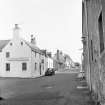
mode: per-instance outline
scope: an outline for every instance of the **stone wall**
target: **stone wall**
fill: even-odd
[[[83,66],[86,72],[87,81],[90,88],[93,94],[95,100],[99,101],[103,103],[105,94],[104,83],[105,85],[104,79],[105,81],[105,51],[104,49],[101,53],[100,50],[100,35],[101,35],[102,38],[102,33],[100,34],[99,29],[100,25],[99,27],[100,22],[99,18],[102,12],[102,17],[103,33],[103,39],[105,39],[105,21],[105,0],[102,0],[102,3],[101,0],[84,0],[83,11],[83,32],[83,37],[84,35],[87,39],[86,40],[86,46],[85,44],[83,45],[84,61]]]

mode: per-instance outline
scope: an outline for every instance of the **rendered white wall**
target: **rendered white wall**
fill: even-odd
[[[3,50],[1,54],[1,62],[0,66],[1,64],[0,68],[1,72],[0,70],[1,73],[0,73],[2,77],[31,77],[31,50],[27,45],[22,39],[19,39],[15,40],[13,38]],[[26,62],[27,64],[27,69],[26,71],[22,71],[22,62]],[[5,65],[6,63],[10,63],[11,69],[10,67],[10,71],[6,71],[6,67]],[[6,58],[6,52],[10,52],[10,57],[8,58]],[[21,45],[21,42],[23,42],[23,45]],[[9,44],[12,43],[12,46]]]

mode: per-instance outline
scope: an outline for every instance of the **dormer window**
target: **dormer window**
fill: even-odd
[[[10,52],[6,52],[6,58],[9,58],[10,56]]]
[[[14,44],[10,43],[11,46]]]
[[[21,42],[21,45],[23,45],[23,42]]]

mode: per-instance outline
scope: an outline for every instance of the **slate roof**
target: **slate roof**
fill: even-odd
[[[68,60],[72,60],[71,57],[67,54],[65,54],[64,57],[70,59]]]
[[[38,47],[31,43],[25,40],[23,41],[34,51],[41,54],[44,54]],[[10,40],[0,40],[0,53],[4,47],[8,44]]]
[[[44,54],[38,47],[33,44],[29,42],[24,40],[27,45],[33,50],[31,51],[34,51],[41,54]]]
[[[8,44],[10,40],[0,40],[0,53],[4,47]]]

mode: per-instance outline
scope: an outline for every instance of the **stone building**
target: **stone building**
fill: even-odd
[[[65,69],[69,69],[69,70],[73,67],[73,63],[74,63],[71,58],[68,54],[64,54],[65,64]]]
[[[64,70],[69,69],[70,70],[73,66],[74,68],[74,63],[70,56],[67,54],[62,53],[62,51],[58,50],[57,51],[55,54],[53,58],[54,62],[54,67],[55,69],[60,71],[61,69],[61,71]]]
[[[46,67],[45,65],[47,71],[48,68],[53,69],[54,67],[54,61],[52,55],[52,53],[47,51],[48,50],[43,50],[41,51],[45,54],[46,60],[45,59],[46,62],[45,63]]]
[[[82,33],[83,51],[83,63],[82,67],[86,74],[86,77],[88,85],[93,96],[94,100],[102,105],[105,105],[105,0],[84,0],[82,3]]]
[[[65,68],[65,59],[63,54],[62,51],[58,50],[57,51],[54,56],[53,58],[54,62],[54,67],[55,69],[61,71],[59,70],[64,70]]]

